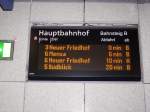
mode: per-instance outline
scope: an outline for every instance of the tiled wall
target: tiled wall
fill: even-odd
[[[5,12],[0,9],[0,39],[11,39],[15,40],[15,46],[14,57],[13,61],[0,61],[0,112],[146,112],[150,112],[150,76],[149,72],[150,64],[150,49],[149,51],[150,40],[149,35],[150,37],[150,4],[141,4],[137,5],[136,3],[108,3],[100,2],[97,0],[92,1],[92,0],[73,0],[52,0],[48,1],[32,0],[32,4],[29,0],[25,2],[21,2],[17,1],[19,2],[15,2],[13,11],[5,11]],[[105,81],[99,82],[76,82],[38,81],[27,81],[28,56],[29,46],[29,39],[30,25],[35,22],[62,23],[80,23],[80,24],[84,22],[89,23],[107,23],[130,24],[139,24],[140,39],[141,53],[141,65],[142,71],[143,81],[139,82],[109,82]]]

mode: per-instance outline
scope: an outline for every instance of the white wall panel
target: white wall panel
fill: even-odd
[[[113,3],[109,2],[103,3],[105,2],[101,2],[98,0],[94,0],[93,2],[90,0],[86,0],[85,5],[85,21],[88,23],[111,23],[128,24],[137,24],[138,22],[138,15],[137,4],[135,3],[119,3],[115,2]]]
[[[23,108],[24,96],[24,83],[8,82],[0,82],[0,112],[23,112]]]
[[[85,108],[86,112],[145,112],[144,97],[144,91],[143,84],[139,83],[123,83],[119,82],[121,83],[112,83],[94,84],[86,84],[86,90],[85,88],[86,94],[86,99]]]
[[[141,47],[141,56],[143,72],[144,78],[144,82],[146,83],[150,83],[150,48],[149,50],[150,46],[150,4],[141,4],[139,5],[140,23],[140,33],[141,39],[140,37]]]
[[[145,93],[146,97],[145,95],[146,105],[146,112],[150,112],[150,84],[145,84]]]
[[[83,20],[83,7],[84,3],[83,0],[69,0],[65,1],[65,0],[64,1],[60,0],[53,0],[46,2],[42,1],[44,2],[33,0],[32,4],[31,15],[31,21],[34,22],[41,22],[58,23],[75,23],[82,22]]]
[[[25,104],[25,112],[83,112],[84,106],[84,101],[83,103],[84,98],[83,85],[82,83],[61,83],[43,82],[28,82],[26,86],[26,94],[25,99],[26,97]]]
[[[26,72],[27,53],[28,39],[28,31],[29,15],[29,11],[30,3],[28,2],[15,2],[13,11],[2,11],[2,9],[0,9],[0,39],[5,40],[15,40],[14,51],[14,57],[12,61],[0,61],[0,70],[1,68],[0,77],[0,81],[23,81],[25,80]]]

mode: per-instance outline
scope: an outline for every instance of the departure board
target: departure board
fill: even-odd
[[[118,27],[112,26],[114,27],[87,26],[31,26],[30,46],[29,67],[29,71],[28,76],[29,80],[67,80],[76,81],[80,80],[87,81],[98,81],[102,80],[119,81],[138,81],[141,79],[140,62],[139,50],[138,33],[138,29],[136,25],[132,25],[130,26]]]

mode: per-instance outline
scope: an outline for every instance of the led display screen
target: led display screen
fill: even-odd
[[[14,41],[12,40],[0,40],[0,60],[12,60],[13,59],[14,45]]]
[[[91,81],[106,80],[137,81],[141,79],[140,62],[139,50],[138,37],[138,29],[136,25],[128,27],[110,27],[88,26],[32,26],[31,30],[30,43],[29,69],[28,76],[29,80],[76,80]]]

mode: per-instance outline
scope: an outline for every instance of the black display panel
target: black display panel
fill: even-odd
[[[141,79],[140,62],[139,50],[138,35],[138,29],[136,25],[128,27],[109,27],[87,26],[32,26],[31,30],[30,47],[29,66],[28,79],[31,80],[74,80],[79,81],[77,80],[90,81],[108,80],[123,81],[138,81]]]

